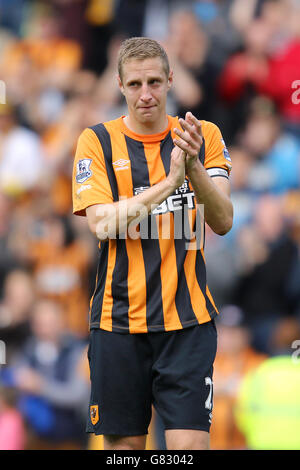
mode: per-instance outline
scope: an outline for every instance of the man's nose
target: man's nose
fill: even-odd
[[[141,95],[141,100],[146,101],[147,101],[151,100],[152,96],[149,88],[147,84],[146,84],[142,86]]]

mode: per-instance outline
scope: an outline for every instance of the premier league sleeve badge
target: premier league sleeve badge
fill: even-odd
[[[87,159],[82,159],[77,162],[76,171],[76,182],[80,184],[84,182],[92,176],[92,171],[90,170],[90,166],[92,162],[92,159],[91,159],[85,158]]]

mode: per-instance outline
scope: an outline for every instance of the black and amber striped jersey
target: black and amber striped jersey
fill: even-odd
[[[90,303],[90,327],[123,333],[139,333],[175,330],[206,322],[216,316],[218,312],[207,285],[203,241],[204,225],[201,213],[195,202],[193,189],[187,177],[183,185],[141,222],[134,236],[122,234],[99,244],[99,262],[95,290]],[[131,197],[163,180],[169,173],[171,152],[173,148],[174,128],[180,125],[177,117],[168,116],[168,128],[160,134],[140,135],[133,132],[124,125],[123,117],[85,129],[78,140],[73,172],[73,212],[78,215],[85,215],[85,209],[93,204],[111,203]],[[231,167],[230,158],[218,126],[202,120],[203,142],[199,157],[210,175],[228,177]]]

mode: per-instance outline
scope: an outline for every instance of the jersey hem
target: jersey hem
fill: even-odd
[[[101,328],[99,322],[92,322],[89,326],[89,330],[96,329],[102,329],[102,330],[124,334],[152,333],[157,332],[164,332],[175,331],[206,323],[214,319],[218,314],[214,309],[209,313],[210,319],[203,321],[199,322],[197,319],[189,321],[183,323],[179,328],[177,324],[173,326],[171,325],[164,326],[160,325],[156,326],[151,326],[146,329],[144,327],[140,328],[134,328],[130,332],[128,328],[114,325],[113,328],[111,326],[101,322]]]

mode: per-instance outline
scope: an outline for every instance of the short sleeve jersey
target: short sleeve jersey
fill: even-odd
[[[186,177],[184,183],[146,218],[142,220],[136,230],[126,232],[99,244],[99,259],[95,290],[90,303],[90,327],[123,333],[139,333],[175,330],[210,321],[218,312],[207,285],[204,252],[204,222],[196,203],[190,180]],[[168,128],[163,133],[148,135],[137,134],[125,127],[123,117],[85,129],[79,137],[73,169],[73,213],[84,216],[87,207],[97,204],[107,204],[132,197],[163,180],[169,173],[171,152],[173,148],[174,128],[180,128],[178,118],[168,116]],[[228,178],[231,168],[231,161],[219,128],[211,122],[202,121],[203,142],[199,157],[210,177],[219,176]]]

